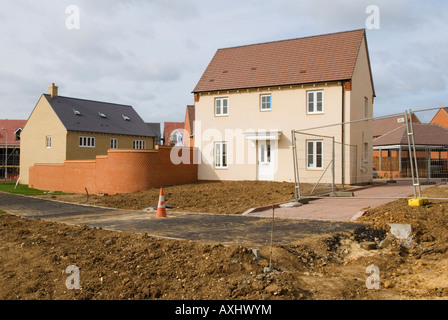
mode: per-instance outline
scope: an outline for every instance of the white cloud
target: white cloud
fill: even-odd
[[[447,20],[446,15],[448,5],[443,1],[396,0],[392,1],[342,0],[337,1],[323,0],[310,1],[286,0],[216,0],[212,1],[190,0],[77,0],[18,1],[4,0],[0,14],[0,42],[2,46],[0,58],[4,62],[0,71],[0,92],[3,98],[0,102],[1,117],[16,118],[28,118],[40,94],[46,92],[48,85],[55,81],[60,87],[60,94],[64,95],[133,105],[146,121],[184,121],[185,105],[193,103],[192,90],[218,48],[300,37],[360,28],[365,28],[366,7],[372,3],[380,9],[380,30],[366,30],[377,96],[375,108],[379,114],[404,110],[404,106],[440,104],[447,98],[448,48],[446,41]],[[66,6],[77,4],[80,10],[80,30],[65,29]]]

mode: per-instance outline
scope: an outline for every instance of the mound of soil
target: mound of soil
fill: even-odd
[[[425,244],[425,247],[441,252],[448,250],[448,205],[447,200],[430,200],[427,205],[415,207],[408,205],[407,200],[402,199],[384,206],[374,209],[369,210],[361,217],[356,222],[369,222],[372,226],[389,231],[390,229],[389,223],[411,224],[415,242]],[[448,199],[448,185],[442,185],[427,189],[421,193],[423,197]]]

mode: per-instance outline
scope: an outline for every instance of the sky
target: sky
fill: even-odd
[[[448,106],[448,1],[380,0],[315,0],[311,1],[291,0],[93,0],[3,0],[0,15],[0,119],[28,119],[41,94],[48,92],[48,87],[54,82],[59,88],[59,95],[94,100],[131,105],[146,122],[184,122],[186,105],[194,104],[192,92],[217,49],[242,45],[288,39],[365,28],[376,95],[374,106],[374,117],[405,111]],[[366,10],[371,4],[378,8],[375,12]]]

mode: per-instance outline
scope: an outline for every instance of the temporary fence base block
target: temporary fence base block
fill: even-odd
[[[428,203],[428,199],[420,198],[415,198],[413,199],[409,199],[408,201],[408,205],[410,206],[414,206],[414,207],[426,205]]]

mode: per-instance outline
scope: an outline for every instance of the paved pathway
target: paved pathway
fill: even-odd
[[[401,197],[413,197],[413,190],[411,181],[401,180],[397,180],[396,183],[379,182],[374,185],[366,187],[354,192],[354,198],[341,198],[331,197],[311,200],[308,204],[292,208],[279,208],[275,209],[275,216],[279,218],[312,219],[338,221],[349,221],[354,220],[361,215],[368,209],[377,207],[394,201]],[[261,211],[257,211],[247,214],[251,216],[264,217],[272,216],[272,209],[268,209]],[[422,190],[435,185],[420,186]],[[397,199],[379,199],[382,197],[389,197]],[[378,197],[378,199],[373,198]]]

